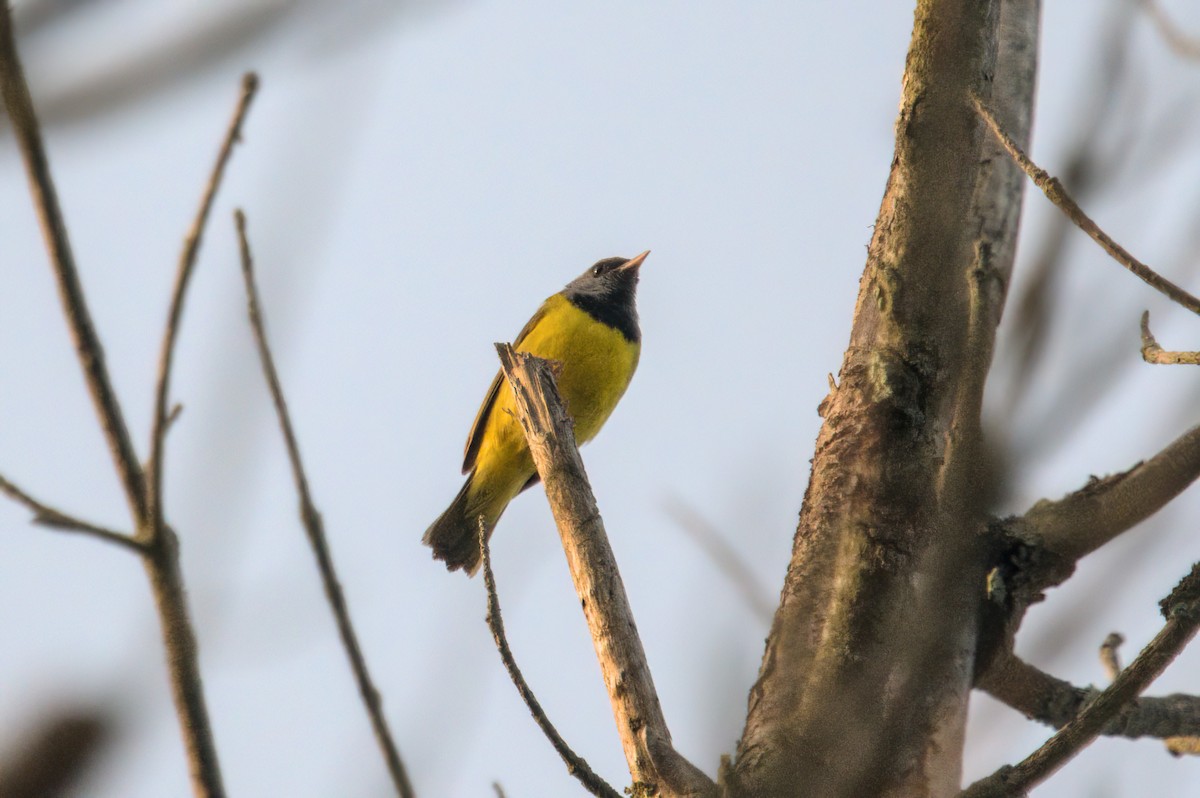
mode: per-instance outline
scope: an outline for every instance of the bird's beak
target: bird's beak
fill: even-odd
[[[647,250],[629,260],[618,268],[618,271],[622,271],[637,270],[650,253],[651,251]]]

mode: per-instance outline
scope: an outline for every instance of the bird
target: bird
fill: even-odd
[[[612,257],[599,260],[559,292],[547,298],[518,334],[513,349],[560,363],[557,385],[574,424],[575,438],[580,445],[594,438],[624,395],[638,364],[642,344],[635,299],[640,269],[650,250],[631,258]],[[423,541],[450,571],[462,569],[472,577],[480,565],[479,525],[481,518],[488,539],[502,514],[517,495],[540,481],[516,413],[513,392],[502,372],[496,373],[467,437],[462,471],[468,478],[450,505],[424,533]]]

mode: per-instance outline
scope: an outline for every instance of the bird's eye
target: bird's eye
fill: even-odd
[[[604,268],[598,264],[593,267],[592,272],[593,276],[600,277],[604,272]]]

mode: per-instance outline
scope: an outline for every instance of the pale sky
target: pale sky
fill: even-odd
[[[167,517],[180,534],[209,703],[228,791],[235,796],[385,796],[388,785],[296,517],[294,492],[246,324],[230,213],[245,208],[277,359],[337,566],[403,756],[420,796],[489,796],[495,780],[514,798],[581,794],[511,687],[485,625],[483,581],[445,572],[418,540],[459,489],[462,442],[497,363],[491,342],[511,339],[542,300],[600,257],[650,251],[638,295],[645,344],[639,370],[620,408],[584,454],[677,747],[709,774],[736,745],[767,627],[668,514],[667,502],[683,502],[716,526],[744,555],[770,598],[781,585],[830,372],[838,372],[869,235],[887,174],[913,4],[869,2],[660,3],[424,2],[393,11],[386,2],[165,4],[115,0],[24,44],[29,81],[47,111],[49,153],[88,296],[137,445],[145,453],[156,355],[177,255],[246,68],[259,70],[263,83],[215,210],[186,312],[172,397],[186,406],[168,441]],[[187,794],[186,774],[146,580],[137,561],[109,545],[28,526],[25,510],[0,502],[0,751],[7,751],[47,705],[103,701],[119,706],[122,736],[78,796],[155,798]],[[1149,307],[1165,348],[1197,348],[1198,327],[1072,232],[1062,300],[1029,401],[1010,415],[997,400],[992,425],[1021,458],[1001,512],[1015,512],[1145,458],[1196,421],[1197,375],[1140,364],[1136,320]],[[0,472],[46,501],[121,529],[128,517],[71,350],[17,157],[7,138],[0,162]],[[1134,162],[1089,209],[1130,250],[1195,289],[1199,154],[1200,64],[1173,57],[1143,18],[1132,16],[1131,95],[1114,112],[1143,138],[1108,137],[1109,151]],[[511,645],[528,680],[565,739],[620,790],[629,780],[595,659],[540,488],[514,501],[493,537],[493,557]],[[1114,628],[1127,635],[1126,661],[1159,629],[1157,602],[1200,555],[1194,524],[1200,493],[1191,490],[1169,512],[1082,564],[1078,578],[1031,613],[1017,647],[1035,663],[1078,684],[1105,682],[1095,647]],[[1104,55],[1102,5],[1047,0],[1033,153],[1050,171],[1061,171]],[[73,117],[52,101],[238,7],[279,12],[272,31],[143,101]],[[1034,795],[1194,796],[1200,761],[1170,759],[1156,741],[1101,740]],[[974,703],[966,779],[1032,752],[1051,732],[984,698]],[[1149,692],[1200,692],[1200,648],[1193,647]],[[1033,254],[1057,211],[1030,193],[1021,254]],[[1120,367],[1120,386],[1101,395],[1072,369],[1097,358]],[[1200,10],[1181,0],[1162,3],[1187,30],[1200,31]]]

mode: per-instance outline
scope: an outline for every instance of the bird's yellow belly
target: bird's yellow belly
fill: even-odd
[[[598,322],[558,294],[547,301],[546,313],[516,349],[563,364],[556,382],[575,425],[575,437],[579,444],[592,440],[609,417],[628,386],[638,363],[641,344],[628,341],[618,330]],[[482,485],[491,482],[487,477],[504,475],[509,483],[497,492],[514,497],[535,472],[523,433],[515,416],[515,403],[511,387],[503,380],[488,419],[481,443],[475,469]]]

